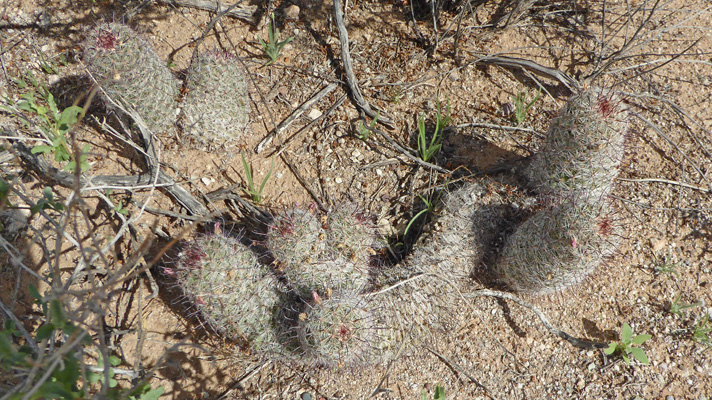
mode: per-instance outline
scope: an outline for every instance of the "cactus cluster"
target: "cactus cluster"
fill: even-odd
[[[122,108],[136,113],[154,133],[162,133],[174,126],[178,120],[185,134],[195,136],[199,142],[217,146],[240,139],[249,124],[250,107],[244,69],[233,55],[221,50],[214,50],[201,53],[194,59],[187,73],[185,84],[186,94],[182,100],[181,113],[178,117],[178,102],[183,84],[176,78],[147,41],[126,25],[118,23],[103,23],[88,32],[84,50],[84,60],[91,75],[101,88],[106,103],[118,102]]]
[[[192,63],[188,72],[186,83],[187,92],[182,102],[182,113],[179,121],[183,129],[184,133],[196,136],[200,141],[214,145],[222,145],[240,139],[249,122],[250,107],[244,69],[237,61],[236,57],[222,50],[213,50],[200,53]]]
[[[624,143],[627,130],[627,108],[620,98],[608,90],[597,88],[591,88],[571,97],[558,116],[552,122],[544,143],[525,172],[530,182],[539,193],[557,196],[569,192],[582,192],[587,198],[599,198],[608,193],[618,172],[624,153]]]
[[[529,181],[540,194],[540,209],[520,225],[508,239],[495,268],[501,277],[512,289],[528,293],[545,294],[560,290],[580,282],[616,248],[615,221],[606,198],[619,171],[624,152],[624,143],[627,127],[627,109],[619,97],[607,90],[594,88],[582,92],[570,98],[558,117],[552,123],[544,144],[525,171]]]
[[[153,132],[158,133],[166,131],[176,122],[177,100],[181,85],[148,42],[127,26],[117,23],[101,23],[88,33],[84,49],[84,60],[91,75],[100,86],[107,104],[111,104],[110,99],[118,103],[127,110],[136,112]]]
[[[591,273],[604,259],[612,254],[617,246],[618,236],[615,231],[614,217],[608,203],[604,201],[591,201],[575,198],[555,198],[518,227],[516,231],[509,237],[498,264],[499,273],[512,289],[525,293],[545,294],[560,290],[579,283]]]
[[[270,257],[259,260],[236,240],[220,235],[202,237],[184,250],[176,271],[179,282],[207,320],[231,337],[244,339],[255,352],[286,355],[304,362],[333,367],[366,364],[388,359],[413,346],[436,341],[439,336],[454,328],[454,312],[465,307],[465,292],[472,287],[471,279],[485,261],[497,260],[494,270],[513,290],[530,293],[549,293],[579,282],[616,249],[618,235],[612,209],[605,199],[621,163],[626,111],[617,97],[596,88],[573,97],[552,125],[549,138],[526,172],[539,195],[535,198],[527,197],[515,188],[487,179],[469,182],[448,193],[430,232],[419,239],[410,255],[398,265],[386,267],[372,261],[380,242],[374,225],[354,203],[344,204],[325,214],[313,207],[295,207],[276,213],[267,228],[264,245]],[[509,236],[503,235],[514,216],[529,215]],[[505,240],[500,252],[495,251],[499,239]],[[273,258],[269,267],[259,263]]]
[[[216,233],[205,234],[184,246],[171,273],[175,275],[178,284],[204,321],[227,338],[240,342],[251,350],[259,353],[275,351],[279,342],[280,321],[276,320],[282,300],[278,283],[266,266],[262,265],[251,249],[241,243],[240,239],[222,234],[218,228]]]

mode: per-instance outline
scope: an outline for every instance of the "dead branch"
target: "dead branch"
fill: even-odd
[[[337,87],[337,83],[330,83],[330,84],[321,89],[320,91],[295,110],[285,119],[256,146],[255,152],[259,153],[264,150],[265,147],[271,143],[273,139],[279,135],[293,122],[303,114],[316,103],[331,92]]]
[[[254,14],[257,10],[256,6],[238,4],[234,5],[225,5],[218,1],[202,0],[158,0],[162,3],[176,7],[185,7],[194,8],[226,15],[243,20],[252,24],[255,24]]]
[[[542,76],[557,80],[558,81],[565,86],[573,93],[579,93],[582,89],[580,83],[568,75],[556,69],[543,66],[535,62],[529,60],[505,56],[488,56],[476,61],[481,63],[498,65],[499,66],[511,68],[518,68],[530,71]]]
[[[608,347],[609,343],[596,342],[579,339],[574,337],[566,332],[559,329],[553,326],[545,314],[535,306],[525,301],[510,293],[485,289],[481,289],[465,295],[468,295],[474,297],[486,296],[510,300],[515,302],[521,306],[530,309],[541,321],[550,333],[563,339],[570,343],[573,346],[584,349],[600,349]]]
[[[340,0],[334,0],[334,14],[339,34],[341,47],[342,61],[350,90],[357,107],[364,111],[368,115],[372,118],[378,118],[377,122],[392,128],[394,123],[388,118],[375,112],[363,97],[360,90],[355,76],[353,70],[352,62],[349,49],[349,43],[348,34],[345,26],[343,13],[341,9],[342,5]]]

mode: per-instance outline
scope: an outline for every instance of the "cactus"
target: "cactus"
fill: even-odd
[[[242,342],[252,351],[259,353],[280,351],[279,337],[280,325],[278,313],[282,300],[276,280],[272,278],[268,268],[260,264],[251,250],[240,243],[239,239],[218,233],[204,235],[187,244],[179,255],[174,273],[178,283],[190,302],[194,304],[202,318],[225,337]]]
[[[600,197],[608,193],[618,172],[624,152],[624,143],[627,126],[627,108],[619,97],[607,90],[594,88],[582,92],[570,98],[558,117],[553,120],[545,142],[528,167],[525,172],[532,185],[542,194],[561,194],[565,192],[583,192],[590,197]]]
[[[400,343],[404,342],[410,346],[437,340],[438,335],[453,329],[452,324],[457,320],[452,314],[465,307],[461,293],[472,285],[470,278],[488,253],[492,244],[498,237],[512,208],[509,204],[518,204],[527,200],[515,193],[509,194],[508,187],[484,180],[465,184],[460,188],[447,194],[445,205],[432,225],[432,231],[423,235],[416,244],[412,254],[397,266],[380,271],[378,282],[387,287],[399,282],[399,286],[373,296],[380,306],[374,309],[378,326],[384,327],[380,332],[380,348],[392,355],[399,350]]]
[[[369,364],[377,361],[378,351],[373,346],[373,342],[377,340],[378,329],[374,326],[374,321],[369,312],[366,298],[354,292],[345,292],[323,299],[315,292],[312,293],[313,299],[308,305],[304,313],[300,314],[297,330],[301,353],[305,358],[319,365],[330,367],[345,367],[360,364]]]
[[[250,105],[248,95],[244,69],[233,55],[221,50],[214,50],[199,54],[192,64],[187,74],[186,85],[187,93],[182,102],[182,114],[179,122],[185,133],[196,136],[200,141],[215,146],[222,145],[240,139],[249,124]]]
[[[326,244],[326,234],[316,213],[315,207],[311,206],[307,209],[296,208],[288,209],[275,215],[267,233],[267,247],[278,262],[286,267],[311,262],[324,251]]]
[[[589,275],[603,260],[614,252],[618,241],[615,232],[616,225],[608,202],[598,201],[573,196],[554,199],[520,225],[507,241],[496,266],[496,271],[511,288],[517,291],[535,294],[548,294],[579,283]]]
[[[354,205],[343,205],[325,216],[318,216],[313,208],[306,210],[296,208],[276,215],[268,231],[267,246],[277,261],[280,269],[295,290],[301,295],[307,297],[314,291],[326,295],[334,291],[348,290],[359,291],[367,285],[370,258],[374,252],[373,247],[377,245],[378,239],[375,229],[366,216]]]
[[[106,103],[111,104],[107,97],[116,102],[129,111],[135,111],[143,120],[149,129],[155,133],[163,133],[175,124],[177,106],[176,101],[180,88],[179,82],[152,48],[148,42],[127,26],[117,23],[102,23],[88,33],[84,48],[84,60],[90,73],[100,86]]]
[[[335,247],[341,255],[353,261],[366,262],[373,254],[374,249],[382,247],[382,245],[378,240],[378,236],[375,224],[356,203],[350,202],[339,205],[329,212],[327,222],[328,227],[327,232],[327,239],[330,246]]]

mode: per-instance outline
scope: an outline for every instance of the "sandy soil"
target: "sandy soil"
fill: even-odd
[[[511,302],[482,297],[459,305],[450,330],[439,332],[431,346],[383,365],[336,371],[249,356],[205,331],[176,303],[176,293],[157,267],[151,270],[159,283],[153,288],[145,274],[122,283],[103,298],[111,351],[121,357],[125,365],[155,371],[151,384],[165,386],[165,398],[299,399],[305,392],[317,399],[414,399],[442,384],[449,399],[639,399],[703,399],[712,396],[712,344],[692,338],[711,310],[712,263],[709,164],[711,156],[712,14],[709,1],[660,1],[652,14],[653,1],[608,2],[596,2],[537,2],[531,9],[505,26],[509,9],[493,2],[456,3],[439,11],[436,28],[427,6],[405,2],[348,2],[346,15],[354,70],[365,98],[395,122],[393,129],[382,128],[400,145],[413,148],[418,116],[434,117],[438,101],[449,101],[454,128],[449,130],[435,164],[456,172],[451,176],[417,165],[377,135],[364,142],[354,136],[361,118],[343,82],[339,42],[330,3],[271,1],[283,36],[295,36],[277,63],[267,67],[256,37],[267,38],[266,17],[255,24],[224,16],[199,45],[203,48],[221,47],[241,57],[248,71],[252,108],[249,140],[231,147],[207,150],[177,130],[156,136],[161,160],[168,174],[203,202],[203,194],[246,182],[240,150],[260,181],[275,160],[275,172],[265,186],[263,208],[271,210],[317,201],[328,208],[347,198],[357,201],[373,215],[384,238],[400,235],[420,205],[416,197],[463,171],[476,172],[502,166],[492,179],[514,185],[513,174],[540,145],[549,123],[571,92],[559,82],[523,71],[478,63],[483,55],[498,54],[530,60],[574,76],[585,86],[604,86],[621,93],[638,118],[632,116],[623,171],[611,196],[622,228],[623,243],[615,254],[582,284],[549,296],[520,296],[543,311],[557,327],[577,337],[606,342],[617,340],[623,322],[653,338],[642,346],[651,363],[627,365],[596,350],[581,350],[550,334],[531,311]],[[186,71],[198,39],[215,14],[185,7],[108,1],[53,2],[6,0],[0,1],[0,96],[18,100],[22,90],[10,80],[30,69],[66,107],[89,89],[80,51],[85,31],[102,20],[124,20],[143,33],[178,76]],[[128,234],[109,249],[101,265],[109,271],[120,271],[147,237],[157,239],[143,259],[169,265],[177,250],[160,251],[175,239],[199,233],[203,227],[183,217],[188,212],[162,190],[115,191],[110,197],[125,204],[134,221]],[[146,172],[142,157],[95,121],[116,120],[97,98],[77,132],[77,141],[91,145],[89,175],[133,175]],[[2,232],[24,255],[25,264],[42,275],[56,262],[69,275],[81,254],[66,240],[58,253],[44,254],[36,232],[47,236],[46,248],[54,246],[53,227],[40,218],[24,216],[19,230]],[[104,247],[122,223],[93,191],[86,191],[84,213],[73,235],[94,246]],[[26,286],[39,280],[10,266],[10,255],[3,254],[1,298],[30,329],[37,327]],[[340,85],[314,105],[258,155],[252,149],[297,108],[332,81]],[[21,168],[17,159],[3,162],[3,177],[13,177],[37,199],[47,180]],[[517,127],[506,111],[520,91],[533,98],[540,83],[545,89],[518,129],[499,129],[491,126]],[[223,221],[236,222],[237,229],[251,226],[245,208],[223,200],[205,205]],[[0,112],[0,126],[5,136],[38,137],[14,116]],[[677,315],[669,311],[674,302],[699,305]],[[283,17],[291,4],[300,7],[296,19]],[[66,200],[71,191],[56,187],[57,195]],[[42,72],[46,61],[58,66],[55,71]],[[175,214],[141,211],[142,206]]]

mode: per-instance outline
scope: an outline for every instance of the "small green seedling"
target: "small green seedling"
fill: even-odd
[[[113,192],[111,189],[107,189],[105,194],[111,198],[115,204],[114,207],[114,211],[125,216],[127,216],[129,212],[128,211],[124,206],[123,201],[119,199],[112,198]]]
[[[697,307],[703,304],[702,302],[698,302],[690,304],[680,304],[679,302],[681,298],[682,294],[680,294],[670,305],[669,312],[680,316],[684,316],[683,311],[687,309]]]
[[[377,122],[380,115],[380,111],[379,113],[378,111],[375,117],[371,122],[369,125],[370,129],[366,128],[366,126],[364,126],[363,122],[359,122],[359,126],[357,128],[357,137],[365,142],[369,139],[371,134],[371,130],[374,129],[375,125]]]
[[[712,333],[712,324],[710,324],[710,317],[707,313],[696,325],[692,333],[692,337],[694,341],[700,342],[712,347],[712,343],[709,338],[708,334]]]
[[[259,188],[255,189],[253,180],[252,169],[246,160],[243,153],[241,153],[241,157],[246,177],[248,187],[245,189],[243,189],[246,193],[252,197],[253,202],[259,205],[262,200],[262,194],[263,190],[273,171],[274,167],[274,159],[271,160],[271,165],[269,171],[263,180]]]
[[[427,140],[426,134],[425,119],[423,115],[421,114],[418,120],[418,135],[417,139],[419,155],[423,161],[427,162],[437,154],[442,146],[442,141],[443,139],[441,134],[444,130],[452,121],[450,110],[449,100],[444,113],[443,112],[440,101],[437,102],[436,125],[430,141]]]
[[[34,115],[40,119],[39,128],[46,138],[49,144],[45,144],[34,146],[31,151],[34,154],[53,154],[56,162],[67,163],[63,168],[74,173],[77,168],[77,158],[72,152],[67,136],[70,131],[77,123],[84,110],[78,106],[71,106],[60,111],[52,93],[36,81],[32,75],[28,74],[26,78],[38,90],[26,93],[21,96],[22,100],[15,103],[7,101],[7,105],[0,105],[0,109],[15,114],[21,111]],[[79,157],[79,170],[87,170],[89,166],[86,159],[89,149],[88,143],[82,148]],[[18,86],[28,86],[23,78],[15,81]],[[26,121],[28,128],[34,128],[30,121]]]
[[[420,211],[414,216],[411,219],[407,225],[403,235],[406,236],[412,225],[420,216],[429,213],[433,213],[435,209],[441,198],[442,192],[438,192],[434,199],[432,193],[427,197],[419,195],[418,196],[423,202],[425,205],[427,207]]]
[[[541,92],[541,87],[538,92],[534,99],[527,103],[527,96],[525,92],[520,92],[514,100],[515,108],[514,117],[517,125],[521,125],[526,118],[529,110],[536,101],[540,98]]]
[[[30,207],[31,214],[33,215],[37,213],[42,210],[51,209],[58,212],[63,210],[64,206],[59,202],[54,200],[54,195],[50,187],[45,187],[43,193],[43,199],[38,200],[36,204]]]
[[[670,274],[674,274],[676,278],[680,279],[680,275],[677,269],[678,265],[672,262],[668,256],[666,256],[663,261],[659,265],[655,267],[655,271],[659,273]]]
[[[443,387],[438,384],[436,387],[435,392],[432,399],[435,400],[446,400],[445,391]],[[421,392],[421,399],[424,400],[428,400],[427,394],[424,389]]]
[[[642,349],[634,346],[641,345],[651,338],[652,336],[648,334],[637,335],[633,338],[633,333],[631,327],[626,323],[624,323],[621,329],[621,341],[612,343],[607,348],[603,350],[605,354],[610,355],[614,354],[614,353],[619,351],[626,365],[630,365],[630,360],[629,356],[631,355],[642,364],[648,365],[649,361],[648,358]]]
[[[275,23],[274,14],[271,14],[268,32],[268,42],[265,42],[262,38],[258,37],[257,38],[265,53],[265,54],[271,60],[264,65],[269,65],[275,62],[280,57],[283,47],[295,38],[292,36],[280,42],[279,39],[279,31]]]

